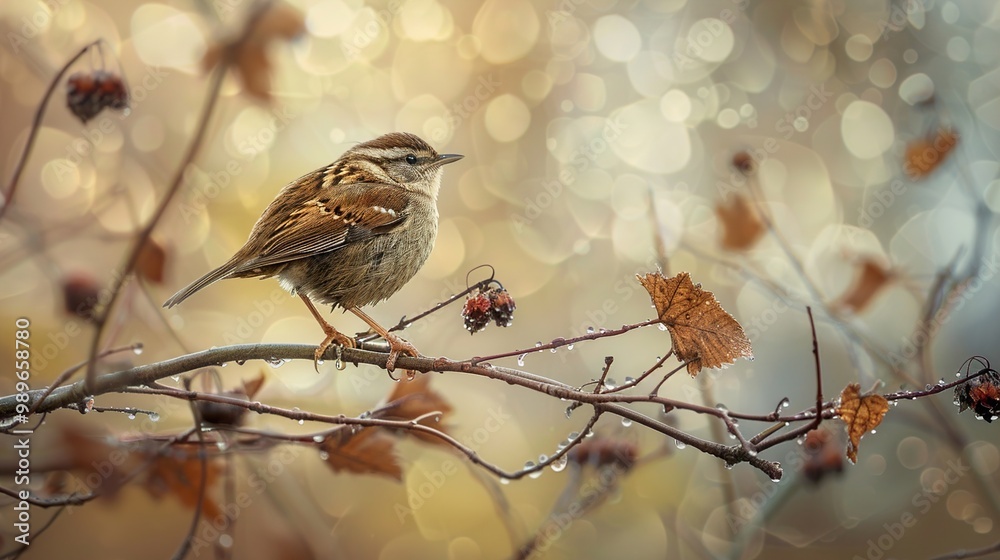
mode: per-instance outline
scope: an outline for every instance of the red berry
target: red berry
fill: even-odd
[[[489,290],[489,298],[491,305],[491,315],[497,326],[504,327],[509,327],[513,321],[513,313],[516,308],[514,300],[506,290],[501,288],[500,290],[495,289]]]
[[[482,330],[487,326],[491,318],[491,305],[490,298],[485,294],[480,292],[473,296],[468,297],[463,308],[462,315],[464,319],[465,328],[473,334]]]

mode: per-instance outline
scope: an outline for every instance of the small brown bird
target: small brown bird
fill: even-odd
[[[317,362],[332,343],[354,348],[354,340],[341,333],[321,317],[311,300],[347,309],[363,320],[391,345],[386,368],[392,372],[398,354],[419,355],[412,345],[387,331],[359,308],[387,299],[414,276],[432,251],[438,228],[437,197],[444,165],[463,158],[456,154],[438,154],[429,144],[411,133],[390,133],[353,147],[332,164],[294,180],[277,195],[253,227],[246,243],[229,261],[185,287],[165,302],[164,307],[173,307],[206,286],[224,278],[264,278],[277,276],[284,287],[301,298],[327,335],[314,354]]]

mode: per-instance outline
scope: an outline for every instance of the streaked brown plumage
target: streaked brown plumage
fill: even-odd
[[[390,343],[389,371],[400,351],[416,356],[415,348],[386,331],[358,308],[387,299],[413,277],[426,260],[433,248],[438,226],[437,198],[441,177],[441,166],[461,159],[462,155],[440,154],[417,136],[406,133],[391,133],[354,147],[332,164],[301,177],[287,185],[269,205],[251,231],[248,241],[229,261],[185,287],[165,302],[164,307],[173,307],[206,286],[224,278],[278,277],[284,287],[300,296],[328,335],[316,352],[317,361],[333,341],[351,347],[355,341],[338,332],[321,317],[309,300],[344,308],[358,315]]]

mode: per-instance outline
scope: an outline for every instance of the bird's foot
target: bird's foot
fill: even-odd
[[[330,325],[326,324],[323,329],[326,335],[324,339],[317,348],[314,355],[314,368],[318,373],[318,366],[326,352],[334,343],[345,348],[356,348],[355,340],[338,331]]]
[[[412,344],[401,338],[391,333],[387,333],[386,341],[389,343],[390,350],[386,365],[387,371],[391,374],[395,368],[395,362],[400,354],[405,354],[412,357],[416,357],[420,355],[416,348]]]

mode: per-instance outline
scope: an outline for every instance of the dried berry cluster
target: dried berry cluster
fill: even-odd
[[[959,412],[969,409],[973,410],[975,414],[989,423],[1000,415],[1000,374],[994,369],[987,367],[979,371],[980,375],[960,384],[955,387],[955,404],[959,406]]]
[[[78,72],[70,76],[67,81],[67,103],[70,110],[84,123],[94,117],[107,107],[117,110],[128,108],[128,92],[120,76],[101,70],[92,72]]]
[[[514,300],[502,286],[497,285],[489,287],[483,290],[478,290],[468,297],[462,311],[465,327],[472,335],[484,329],[492,319],[498,327],[509,327],[513,321],[513,313],[516,307]]]

